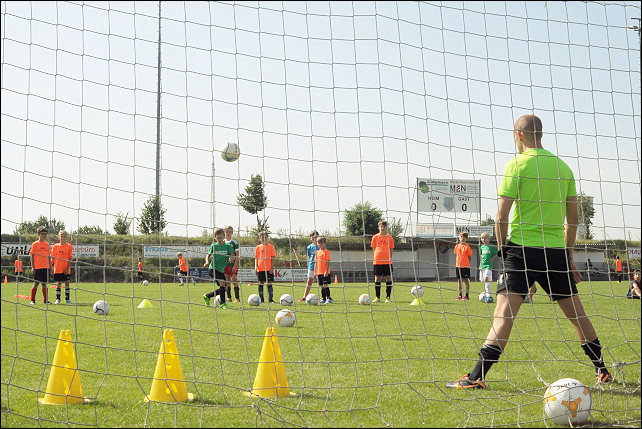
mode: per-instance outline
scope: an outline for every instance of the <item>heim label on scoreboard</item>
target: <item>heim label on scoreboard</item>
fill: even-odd
[[[459,180],[439,179],[417,178],[417,208],[418,212],[446,212],[469,213],[480,213],[481,209],[481,180]]]

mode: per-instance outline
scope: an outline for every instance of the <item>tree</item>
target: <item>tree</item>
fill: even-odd
[[[57,234],[60,230],[64,230],[65,226],[64,222],[56,220],[54,217],[49,220],[45,215],[40,215],[36,221],[24,221],[18,226],[14,229],[14,234],[18,235],[25,234],[36,234],[36,231],[39,226],[44,226],[48,228],[50,234]]]
[[[404,228],[401,219],[392,218],[388,225],[388,233],[392,236],[395,241],[395,242],[399,241],[400,235],[404,232]]]
[[[343,224],[347,235],[358,236],[378,234],[378,222],[383,219],[383,214],[381,210],[373,207],[369,201],[365,203],[357,203],[354,207],[344,210],[344,215]]]
[[[104,233],[101,228],[97,225],[93,225],[95,226],[83,226],[79,228],[75,231],[77,234],[86,235],[94,234],[95,235],[103,235]]]
[[[150,234],[161,233],[167,225],[164,216],[166,209],[164,209],[159,197],[155,195],[151,195],[144,205],[142,210],[138,227],[138,231],[144,234]]]
[[[251,214],[255,214],[257,219],[256,231],[266,230],[267,232],[269,227],[267,222],[268,216],[263,220],[261,220],[258,213],[267,208],[268,199],[265,193],[265,184],[260,174],[252,175],[249,183],[245,189],[245,193],[242,193],[237,196],[237,203],[242,206],[245,211]]]
[[[578,213],[579,225],[585,227],[582,229],[581,227],[578,235],[580,239],[588,240],[592,239],[593,235],[590,228],[592,225],[592,220],[595,214],[595,210],[593,204],[593,197],[585,194],[584,192],[580,192],[577,197],[578,203]]]
[[[113,227],[115,234],[122,235],[126,235],[130,233],[130,227],[133,220],[128,220],[128,213],[124,215],[120,212],[117,213]]]
[[[495,221],[490,215],[486,215],[486,218],[482,220],[481,219],[480,225],[483,226],[493,226],[495,225]]]

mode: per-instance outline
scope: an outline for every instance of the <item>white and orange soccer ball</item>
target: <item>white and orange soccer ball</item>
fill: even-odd
[[[555,423],[561,425],[572,426],[586,422],[590,415],[592,405],[592,401],[589,389],[579,381],[571,378],[564,378],[555,382],[548,387],[544,396],[544,410],[549,419]]]
[[[275,318],[276,324],[281,327],[291,327],[295,324],[296,320],[294,312],[288,309],[281,309],[277,314]]]
[[[371,301],[371,299],[369,295],[367,294],[361,294],[359,298],[359,304],[362,305],[370,305]]]

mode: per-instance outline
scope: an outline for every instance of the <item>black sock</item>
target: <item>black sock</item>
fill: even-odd
[[[271,302],[273,301],[273,286],[270,284],[267,285],[268,295],[268,301]]]
[[[327,288],[326,286],[326,299],[331,299],[330,289],[329,285]]]
[[[65,294],[66,300],[69,300],[70,298],[70,289],[71,288],[67,287],[65,289]]]
[[[606,368],[602,358],[601,347],[598,337],[592,341],[588,341],[584,344],[581,345],[581,346],[585,353],[593,363],[595,367],[596,371],[601,370]]]
[[[264,302],[264,287],[262,284],[258,286],[258,292],[261,302]]]
[[[240,290],[239,286],[235,286],[234,289],[235,297],[238,301],[240,298]]]
[[[225,287],[220,287],[216,292],[220,297],[220,302],[221,304],[225,304],[226,300],[226,291]]]
[[[375,282],[375,294],[377,298],[380,298],[381,282]]]
[[[231,300],[231,287],[226,287],[227,298],[230,300]]]
[[[60,300],[61,296],[61,289],[62,288],[58,287],[56,289],[56,296],[57,300]]]
[[[479,358],[474,368],[471,372],[469,376],[470,380],[474,381],[480,379],[485,379],[485,376],[493,364],[497,362],[499,358],[503,351],[499,346],[484,344],[481,349],[479,353]]]
[[[386,284],[386,294],[388,299],[390,299],[391,295],[392,287],[392,281],[387,281]]]

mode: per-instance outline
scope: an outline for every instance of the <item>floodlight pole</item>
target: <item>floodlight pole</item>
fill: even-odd
[[[159,204],[160,202],[160,154],[161,132],[161,3],[159,0],[158,5],[158,55],[157,78],[157,132],[156,155],[156,197]]]

